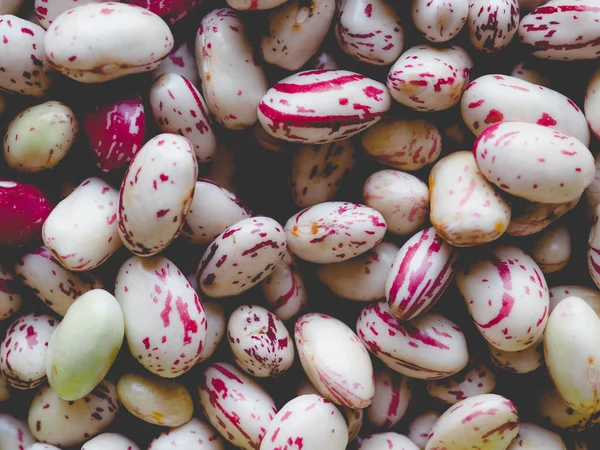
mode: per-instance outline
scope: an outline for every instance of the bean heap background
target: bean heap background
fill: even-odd
[[[294,145],[281,152],[271,152],[258,145],[250,130],[232,131],[214,125],[218,138],[235,152],[235,191],[254,213],[271,217],[283,224],[300,209],[294,203],[288,181]],[[525,58],[550,80],[550,87],[562,93],[582,108],[586,85],[597,65],[597,61],[544,61],[528,57],[528,49],[520,45],[516,36],[503,51],[489,54],[473,50],[466,27],[451,42],[467,49],[474,62],[472,80],[487,73],[509,74],[515,64]],[[152,82],[149,74],[141,74],[93,85],[82,84],[63,76],[56,76],[52,90],[45,99],[62,101],[72,108],[79,120],[94,107],[134,92],[143,95],[146,111],[146,140],[160,133],[151,115],[147,97]],[[56,168],[29,175],[12,171],[4,164],[0,164],[0,177],[35,184],[47,193],[53,204],[58,203],[61,184],[67,181],[77,185],[88,177],[99,176],[118,188],[124,171],[101,173],[98,169],[82,129],[71,150]],[[546,275],[547,285],[583,285],[593,287],[586,265],[587,240],[590,223],[583,201],[559,221],[571,230],[572,254],[569,265],[559,272]],[[532,421],[546,425],[537,415],[537,395],[549,382],[543,367],[530,374],[518,375],[495,369],[497,384],[494,392],[505,396],[517,404],[521,421]],[[309,294],[309,303],[305,312],[318,311],[340,319],[354,329],[358,315],[365,306],[363,302],[353,302],[337,297],[318,281],[315,275],[316,266],[297,259]],[[487,344],[475,328],[460,295],[453,283],[433,309],[459,324],[467,336],[470,354],[487,360]],[[434,122],[441,131],[448,125],[459,124],[467,141],[459,144],[444,135],[442,157],[454,151],[471,149],[475,139],[462,123],[459,106],[441,112],[418,113],[393,101],[388,115],[407,119],[418,118]],[[362,203],[361,193],[364,182],[369,175],[386,167],[376,163],[363,152],[358,151],[355,169],[344,181],[336,199]],[[384,83],[390,68],[360,63],[344,54],[338,47],[331,28],[322,48],[338,61],[340,68],[356,72]],[[278,378],[259,379],[280,407],[291,400],[304,374],[297,357],[293,368]],[[163,430],[140,421],[123,410],[108,430],[121,433],[133,439],[143,448]],[[201,18],[214,8],[228,6],[223,2],[207,0],[171,28],[177,43],[188,41],[193,43]],[[205,248],[191,245],[184,239],[179,238],[162,253],[176,263],[183,273],[193,273]],[[427,394],[424,382],[416,381],[413,385],[413,398],[407,413],[395,430],[406,433],[407,426],[416,415],[431,409],[442,411],[446,408]],[[410,2],[395,2],[393,6],[402,19],[405,36],[404,49],[427,42],[416,30],[411,20]],[[240,12],[255,49],[259,47],[260,38],[267,28],[268,11],[260,12]],[[12,391],[10,401],[0,404],[0,410],[25,420],[34,391]],[[131,254],[122,247],[108,262],[94,272],[110,287],[120,266]],[[107,377],[113,381],[127,371],[138,371],[140,367],[125,344]],[[0,118],[3,130],[17,113],[41,101],[32,97],[9,96],[7,109]],[[260,289],[255,288],[237,297],[222,302],[228,314],[240,304],[265,304]],[[208,363],[203,363],[179,378],[195,397],[196,412],[200,412],[196,397],[199,374]],[[50,312],[36,297],[24,289],[22,314],[32,311]],[[11,268],[27,248],[2,248],[0,262],[6,267]],[[530,249],[536,237],[522,238],[503,236],[497,243],[514,244],[526,250]],[[291,74],[266,63],[264,68],[271,85]],[[233,361],[226,338],[210,361]],[[461,259],[477,258],[488,246],[460,249]],[[600,432],[592,430],[579,434],[592,442],[600,443]],[[388,234],[385,239],[400,246],[411,236],[400,237]],[[0,322],[0,335],[4,335],[13,318]],[[364,437],[374,430],[366,420],[360,435]],[[430,166],[414,174],[426,182]],[[593,137],[590,149],[595,153],[599,142]],[[206,173],[207,167],[201,166],[200,173]],[[348,447],[356,448],[356,441]]]

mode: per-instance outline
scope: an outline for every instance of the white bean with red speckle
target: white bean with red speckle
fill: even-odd
[[[55,207],[44,223],[42,230],[42,237],[45,245],[59,263],[69,270],[78,272],[93,270],[107,261],[123,244],[119,236],[117,218],[119,199],[118,191],[102,179],[94,177],[84,181],[70,194]]]
[[[456,284],[463,297],[475,324],[485,339],[496,348],[507,351],[521,351],[534,344],[544,331],[549,313],[549,296],[547,283],[541,270],[534,260],[520,248],[513,246],[499,246],[472,261],[456,275]]]
[[[585,286],[573,285],[562,285],[550,288],[549,293],[550,302],[549,309],[550,314],[558,304],[559,302],[568,297],[572,296],[580,298],[586,302],[596,313],[600,315],[600,292],[596,289]]]
[[[277,377],[289,369],[294,361],[294,347],[293,342],[285,325],[277,316],[266,309],[256,305],[242,305],[234,310],[229,317],[227,328],[227,334],[230,348],[236,362],[241,369],[253,376],[258,378],[271,377]]]
[[[22,303],[22,299],[20,294],[18,291],[18,283],[10,272],[6,271],[4,267],[0,265],[0,321],[4,320],[14,315],[21,309]]]
[[[3,144],[5,161],[9,167],[17,171],[31,173],[53,168],[67,155],[75,140],[78,130],[78,123],[74,113],[66,104],[55,101],[49,101],[31,107],[22,111],[12,119],[5,133]]]
[[[488,53],[492,53],[502,50],[507,47],[517,32],[520,18],[520,10],[518,0],[471,0],[469,7],[468,23],[469,37],[472,45],[478,50]]]
[[[559,203],[568,202],[580,197],[588,185],[593,181],[595,174],[595,162],[592,154],[585,145],[577,139],[542,125],[523,122],[500,122],[487,127],[479,136],[474,145],[473,152],[480,171],[489,181],[510,194],[533,202],[550,203]]]
[[[587,260],[588,258],[588,267],[589,273],[596,286],[600,288],[600,215],[600,205],[598,205],[589,234],[588,243]]]
[[[327,52],[321,50],[313,59],[312,68],[319,70],[336,70],[340,69],[339,63],[337,61],[334,56]]]
[[[359,316],[356,327],[358,335],[366,348],[391,369],[409,377],[428,380],[444,378],[458,373],[468,364],[468,352],[465,337],[461,329],[452,321],[439,314],[433,313],[427,313],[411,321],[401,322],[392,315],[387,302],[383,301],[366,307]]]
[[[62,447],[78,446],[95,436],[103,432],[114,420],[119,410],[116,387],[111,381],[104,380],[94,391],[82,399],[70,402],[60,399],[52,389],[44,385],[32,400],[28,416],[28,425],[32,435],[39,441]]]
[[[372,362],[367,351],[356,335],[346,324],[335,318],[324,314],[310,313],[299,318],[296,322],[294,332],[295,341],[300,361],[305,372],[312,383],[324,397],[338,405],[353,408],[365,408],[373,401],[375,389]]]
[[[396,170],[387,169],[378,171],[370,175],[364,183],[362,193],[364,204],[377,210],[382,214],[386,222],[388,232],[398,235],[409,235],[420,229],[427,219],[429,212],[429,188],[425,183],[413,175]]]
[[[202,352],[199,361],[200,362],[208,360],[215,352],[225,334],[226,326],[226,320],[224,308],[221,304],[213,300],[203,300],[203,305],[207,319],[207,334]]]
[[[51,1],[45,0],[35,0],[33,4],[35,17],[40,26],[47,30],[55,19],[63,13],[73,8],[92,3],[99,3],[104,0],[55,0]]]
[[[166,59],[151,73],[153,81],[164,74],[171,73],[177,74],[187,79],[193,86],[199,86],[199,76],[194,53],[194,43],[189,41],[183,41],[173,49]]]
[[[506,449],[519,431],[519,419],[517,410],[513,402],[506,398],[495,394],[482,394],[464,400],[456,404],[444,412],[433,427],[431,435],[425,448],[427,450],[458,450],[468,447],[477,446],[498,450]]]
[[[191,243],[205,245],[211,243],[215,238],[229,227],[242,220],[251,217],[251,212],[236,195],[210,180],[201,178],[196,183],[191,206],[184,225],[181,231],[181,235],[187,238]]]
[[[23,390],[36,388],[46,380],[46,367],[45,363],[48,352],[48,343],[59,322],[54,317],[44,314],[31,313],[20,317],[12,323],[6,332],[4,339],[0,345],[0,371],[10,387]]]
[[[600,409],[600,377],[598,377],[600,358],[600,350],[596,344],[600,339],[600,319],[591,307],[582,299],[575,297],[567,297],[558,304],[550,315],[545,332],[544,345],[545,362],[550,376],[558,391],[563,398],[574,410],[591,415]]]
[[[375,371],[375,396],[372,403],[367,408],[367,416],[371,424],[377,428],[390,429],[397,425],[404,416],[408,409],[412,399],[412,386],[407,378],[387,368],[383,368]]]
[[[385,86],[379,82],[356,73],[345,70],[314,70],[299,72],[283,79],[270,88],[258,104],[258,117],[265,130],[274,137],[291,142],[310,144],[327,143],[352,137],[378,122],[391,105],[391,97]]]
[[[499,238],[507,229],[511,216],[511,204],[503,198],[479,170],[472,152],[464,151],[457,151],[443,158],[434,165],[429,176],[430,202],[430,220],[440,237],[452,245],[460,247],[467,247],[489,243]]]
[[[250,11],[263,10],[275,8],[280,5],[286,2],[288,0],[227,0],[228,5],[237,10],[246,11]]]
[[[429,438],[431,430],[439,418],[441,413],[432,410],[416,416],[408,426],[408,437],[413,442],[422,450],[424,449]]]
[[[174,378],[190,370],[201,358],[207,335],[207,319],[201,300],[180,270],[169,260],[164,257],[143,258],[134,256],[123,263],[117,275],[115,283],[115,296],[121,305],[125,321],[127,342],[134,358],[150,372],[166,378]]]
[[[266,62],[291,71],[298,70],[308,62],[318,51],[332,23],[336,7],[335,0],[322,0],[318,2],[309,2],[302,0],[292,0],[270,13],[268,25],[268,34],[261,39],[260,48],[261,55]]]
[[[569,263],[571,256],[571,239],[568,228],[563,223],[546,230],[541,234],[536,242],[531,254],[532,258],[536,261],[543,273],[553,273],[561,270]]]
[[[385,433],[372,434],[365,438],[359,445],[358,450],[381,450],[385,448],[391,450],[419,450],[419,447],[407,437],[395,432],[383,432]]]
[[[24,449],[26,450],[62,450],[57,447],[52,445],[40,443],[35,443]]]
[[[188,450],[225,450],[224,441],[216,431],[208,424],[193,417],[187,424],[163,432],[150,443],[148,450],[171,450],[175,447],[184,448]]]
[[[22,256],[15,265],[14,271],[18,279],[32,290],[34,294],[58,315],[64,316],[71,305],[78,297],[91,290],[105,287],[100,279],[89,272],[70,272],[56,261],[48,249],[42,246]]]
[[[288,249],[281,262],[276,266],[275,270],[260,283],[261,290],[269,306],[268,307],[278,318],[285,321],[291,319],[304,309],[308,300],[308,294],[306,290],[304,280],[297,267],[296,261]]]
[[[597,69],[592,75],[589,80],[585,92],[584,107],[584,111],[589,127],[596,137],[600,137],[600,69]]]
[[[467,398],[483,394],[487,394],[493,392],[496,386],[496,378],[494,373],[488,365],[472,357],[467,367],[461,373],[445,379],[427,382],[426,388],[429,394],[433,397],[447,404],[454,404]]]
[[[150,102],[154,118],[162,132],[178,134],[188,139],[193,145],[195,154],[201,164],[211,161],[217,149],[217,139],[212,128],[212,121],[203,98],[197,88],[188,80],[179,74],[168,73],[161,76],[155,81],[150,89]]]
[[[519,37],[522,44],[530,49],[532,55],[539,58],[562,61],[585,60],[593,60],[598,59],[598,42],[600,35],[597,24],[600,20],[597,0],[552,0],[538,7],[522,18],[519,28]]]
[[[456,36],[466,23],[469,11],[469,4],[468,0],[454,0],[450,1],[442,0],[412,0],[412,19],[414,24],[418,31],[422,33],[426,39],[432,42],[447,42]]]
[[[538,369],[544,363],[543,350],[543,345],[544,335],[542,334],[534,344],[523,350],[517,352],[500,350],[488,344],[489,353],[491,362],[497,367],[506,371],[518,374],[524,374],[532,372]]]
[[[269,425],[266,433],[260,445],[260,450],[278,450],[282,448],[296,448],[300,449],[325,448],[329,450],[344,450],[348,442],[348,428],[340,411],[325,398],[315,394],[307,394],[294,398],[283,406]]]
[[[182,384],[172,380],[156,377],[147,373],[139,374],[129,372],[121,375],[117,385],[117,392],[121,403],[134,417],[154,425],[173,427],[182,425],[190,421],[193,414],[193,401],[187,388]]]
[[[198,171],[198,167],[192,144],[185,138],[179,135],[164,133],[156,136],[145,144],[136,154],[128,168],[120,188],[118,206],[118,231],[125,246],[135,255],[152,256],[165,249],[178,235],[183,226],[192,203]]]
[[[594,180],[592,182],[586,189],[584,192],[584,198],[585,198],[587,214],[588,218],[593,217],[597,207],[600,203],[600,154],[596,154],[595,159],[595,164],[596,168]]]
[[[22,449],[36,442],[27,428],[26,424],[20,420],[8,414],[0,414],[0,448],[13,449]]]
[[[81,447],[81,450],[103,450],[109,448],[112,450],[140,450],[140,447],[136,443],[124,436],[116,433],[103,433],[88,441]]]
[[[290,218],[285,225],[285,231],[288,247],[296,256],[307,261],[321,264],[341,262],[362,254],[374,247],[383,240],[387,227],[381,213],[367,206],[353,203],[332,201],[323,203],[304,209]]]
[[[414,171],[419,170],[431,164],[437,160],[442,150],[442,136],[434,123],[423,120],[408,120],[390,117],[386,117],[378,123],[361,134],[361,140],[364,150],[378,162],[403,171]]]
[[[337,295],[348,300],[359,301],[372,301],[381,299],[385,297],[385,283],[399,249],[397,245],[390,242],[382,242],[363,254],[343,262],[323,265],[318,268],[316,274],[318,279]]]
[[[445,110],[457,105],[470,80],[470,73],[474,64],[465,50],[455,45],[448,48],[436,48],[430,45],[420,45],[411,48],[404,52],[391,68],[387,77],[387,86],[392,97],[401,104],[415,110],[428,112]]]
[[[600,421],[597,414],[583,413],[576,411],[567,404],[553,386],[546,386],[539,395],[537,401],[537,409],[540,416],[547,422],[558,428],[568,431],[583,431],[599,423]]]
[[[404,33],[400,18],[392,5],[385,0],[344,0],[340,1],[334,28],[337,41],[341,49],[348,55],[361,62],[381,66],[386,66],[395,62],[402,52],[404,44]]]
[[[461,99],[461,113],[464,121],[468,128],[477,136],[483,132],[487,127],[495,123],[505,121],[514,121],[534,123],[555,129],[567,135],[575,137],[587,147],[590,141],[590,134],[587,122],[584,114],[574,102],[559,92],[511,76],[499,74],[487,74],[476,79],[470,83]]]
[[[510,445],[507,450],[568,450],[561,436],[557,433],[541,427],[540,426],[530,422],[521,422],[519,426],[519,432],[517,436]]]
[[[512,68],[510,75],[513,77],[521,79],[530,83],[545,87],[550,87],[550,81],[544,73],[536,67],[531,65],[530,61],[521,61]]]
[[[274,271],[277,266],[284,258],[286,251],[286,237],[282,226],[270,217],[257,216],[239,221],[215,238],[205,251],[199,264],[197,271],[198,283],[203,293],[212,297],[222,297],[238,295],[258,284]]]
[[[199,390],[199,396],[200,404],[208,420],[227,441],[244,450],[257,450],[266,433],[269,426],[278,412],[275,403],[268,393],[250,377],[228,363],[213,363],[202,372]]]
[[[0,32],[3,36],[3,43],[0,47],[0,88],[6,91],[36,97],[42,97],[50,90],[52,82],[51,68],[46,59],[44,51],[44,39],[46,32],[42,27],[13,15],[0,15]]]
[[[354,168],[355,164],[355,148],[351,139],[317,145],[303,145],[295,151],[291,169],[290,183],[292,190],[292,195],[297,206],[304,208],[324,202],[333,200],[339,191],[345,179]]]
[[[579,197],[569,202],[557,203],[544,203],[530,202],[516,197],[511,199],[512,211],[510,223],[506,231],[507,234],[513,236],[526,236],[538,233],[546,228],[575,207],[579,201]]]
[[[152,71],[167,57],[174,45],[173,36],[167,24],[158,16],[142,8],[127,4],[111,2],[94,2],[71,9],[58,16],[48,28],[44,41],[46,58],[51,67],[70,78],[83,83],[101,83],[128,75]],[[147,30],[152,30],[152,34],[147,34]]]
[[[195,55],[205,101],[209,110],[219,124],[229,129],[241,129],[253,125],[257,120],[257,105],[268,88],[267,80],[263,71],[254,57],[253,50],[246,34],[244,24],[236,11],[227,7],[211,11],[203,18],[196,37]]]
[[[385,287],[387,299],[392,313],[400,320],[410,320],[428,311],[438,300],[443,294],[453,279],[455,271],[455,262],[457,254],[453,248],[440,238],[433,226],[420,231],[413,236],[402,246],[397,254],[387,278]]]

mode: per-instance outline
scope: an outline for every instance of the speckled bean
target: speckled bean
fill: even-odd
[[[152,71],[167,57],[173,47],[173,36],[167,24],[158,16],[141,8],[126,4],[110,2],[94,2],[74,8],[59,15],[49,27],[44,40],[46,58],[49,64],[63,75],[83,83],[101,83],[128,75]],[[151,29],[152,34],[146,33]]]
[[[513,67],[510,74],[511,76],[528,82],[534,84],[545,87],[550,87],[551,82],[550,81],[545,74],[529,61],[520,61]]]
[[[600,288],[600,215],[600,205],[598,205],[589,234],[587,255],[588,263],[588,270],[590,275],[596,286]]]
[[[479,170],[472,152],[458,151],[447,156],[436,163],[429,175],[430,203],[430,220],[440,237],[455,246],[466,247],[488,243],[497,239],[506,231],[511,217],[511,205],[495,189]]]
[[[54,317],[44,314],[30,313],[17,319],[10,325],[0,346],[0,370],[8,385],[14,388],[23,390],[36,388],[46,380],[46,373],[45,362],[48,352],[48,342],[56,329],[58,322]]]
[[[178,235],[185,221],[191,205],[198,172],[198,168],[192,144],[185,138],[177,135],[165,133],[158,135],[149,141],[137,152],[128,168],[120,188],[118,205],[118,231],[125,246],[136,255],[150,256],[158,253],[168,246]]]
[[[420,45],[411,48],[404,52],[391,68],[387,78],[387,86],[392,96],[396,101],[417,111],[439,111],[448,109],[456,105],[460,100],[462,94],[470,80],[470,73],[473,67],[473,63],[468,54],[464,49],[455,45],[448,48],[438,48],[428,45]]]
[[[345,202],[326,202],[305,209],[296,214],[289,219],[285,226],[288,248],[297,256],[308,261],[321,264],[341,262],[362,254],[374,247],[383,239],[386,229],[386,222],[378,211],[363,205]]]
[[[346,54],[361,62],[382,66],[386,66],[395,62],[402,52],[404,44],[404,33],[400,18],[392,5],[385,0],[344,0],[339,2],[334,31],[339,46]]]
[[[275,403],[268,393],[252,379],[230,364],[224,363],[213,363],[202,372],[199,390],[200,404],[207,418],[228,442],[244,450],[258,450],[270,424],[278,412]]]
[[[327,52],[323,51],[317,53],[313,59],[311,68],[318,70],[336,70],[340,69],[339,63],[337,61],[334,56]]]
[[[549,309],[550,314],[558,304],[559,302],[568,297],[572,296],[577,297],[585,301],[596,313],[600,315],[600,292],[596,289],[585,286],[571,285],[564,285],[560,286],[555,286],[549,289],[549,295],[550,300]]]
[[[458,373],[468,364],[468,353],[465,337],[461,329],[453,322],[439,314],[427,313],[409,322],[400,322],[392,315],[387,302],[383,301],[366,307],[359,316],[356,327],[358,336],[367,348],[371,352],[391,369],[409,377],[428,380],[444,378]]]
[[[4,266],[0,265],[0,321],[7,319],[17,313],[21,309],[22,303],[22,299],[19,290],[19,286],[12,274],[5,269]]]
[[[301,317],[296,321],[294,335],[300,361],[305,372],[312,383],[323,396],[336,404],[353,408],[365,408],[373,401],[375,390],[372,365],[368,353],[358,338],[350,328],[338,319],[322,314],[311,313]]]
[[[114,433],[103,433],[88,441],[81,447],[81,450],[103,450],[107,449],[116,450],[140,450],[140,447],[131,440],[122,435]]]
[[[510,445],[507,450],[568,450],[561,436],[557,433],[541,427],[540,426],[530,422],[522,422],[519,426],[519,433]]]
[[[487,394],[493,392],[496,386],[496,376],[489,366],[482,361],[477,360],[472,357],[464,370],[452,377],[428,382],[426,388],[429,394],[433,397],[447,404],[454,404],[467,398],[483,394]]]
[[[297,73],[281,80],[268,90],[261,100],[258,107],[258,117],[265,130],[273,136],[286,141],[309,144],[327,143],[348,138],[357,134],[379,121],[381,117],[391,106],[391,98],[387,89],[383,84],[359,74],[344,70],[311,70]]]
[[[388,242],[383,242],[359,256],[343,262],[323,265],[318,268],[317,273],[318,279],[337,295],[348,300],[359,301],[372,301],[381,299],[385,297],[385,283],[399,249],[395,244]]]
[[[583,413],[590,414],[597,412],[600,408],[600,380],[598,376],[598,366],[600,359],[600,350],[596,344],[600,339],[600,319],[591,307],[583,300],[576,297],[567,297],[558,304],[550,315],[545,332],[544,345],[545,362],[549,373],[558,391],[565,401],[574,409]]]
[[[197,34],[195,51],[196,61],[202,84],[203,94],[209,110],[220,125],[230,129],[239,129],[251,126],[257,121],[257,105],[269,87],[263,70],[254,57],[253,50],[245,32],[245,27],[238,14],[233,9],[222,8],[211,11],[204,16]]]
[[[368,177],[363,186],[362,195],[365,205],[373,208],[382,214],[386,222],[388,232],[398,235],[409,235],[420,229],[427,219],[429,212],[429,188],[424,182],[412,175],[401,171],[388,169],[375,172]]]
[[[205,361],[211,357],[215,352],[225,334],[226,326],[226,318],[224,309],[220,302],[210,300],[204,300],[203,305],[207,319],[207,335],[205,340],[203,349],[200,356],[199,362]]]
[[[440,238],[434,227],[429,227],[415,234],[401,247],[395,258],[385,284],[386,295],[392,314],[401,320],[410,320],[428,311],[438,300],[443,294],[453,279],[457,254],[454,249]]]
[[[74,141],[78,131],[78,123],[74,113],[66,104],[55,101],[50,101],[30,107],[21,112],[12,119],[5,133],[3,143],[3,152],[5,161],[10,168],[21,172],[37,172],[55,167],[66,155]]]
[[[112,382],[104,380],[94,391],[82,399],[70,402],[60,399],[53,390],[46,386],[42,387],[33,399],[28,413],[28,425],[32,435],[39,441],[62,447],[81,445],[86,441],[104,431],[113,421],[119,410],[116,388]]]
[[[490,345],[488,345],[491,362],[497,367],[506,371],[519,374],[524,374],[532,372],[538,369],[544,363],[543,352],[543,341],[544,335],[542,334],[534,344],[523,350],[517,352],[500,350]]]
[[[196,157],[202,163],[209,162],[213,157],[217,149],[217,140],[212,127],[212,119],[208,112],[206,104],[197,88],[188,80],[179,74],[167,73],[155,80],[150,90],[150,102],[154,118],[163,133],[175,133],[185,137],[192,143]]]
[[[371,424],[380,429],[390,429],[396,426],[404,416],[408,409],[412,398],[412,387],[407,378],[387,368],[383,368],[375,371],[375,396],[372,403],[367,408],[367,416]]]
[[[553,387],[546,387],[540,394],[538,398],[538,411],[540,416],[546,421],[558,428],[568,431],[582,431],[600,423],[600,417],[596,414],[587,414],[576,411],[570,407]]]
[[[16,449],[20,450],[32,444],[36,442],[28,430],[26,424],[20,420],[8,414],[0,414],[0,448],[9,450]]]
[[[415,443],[421,450],[425,449],[431,430],[441,415],[436,411],[429,411],[415,417],[409,425],[407,435],[411,441]]]
[[[432,42],[447,42],[457,35],[466,23],[469,11],[469,4],[468,0],[454,0],[451,2],[443,0],[412,0],[412,19],[418,31],[422,33],[426,39]]]
[[[552,227],[544,231],[539,237],[532,251],[531,256],[539,266],[543,273],[553,273],[561,270],[569,263],[571,256],[571,239],[568,228],[565,225],[562,224]]]
[[[41,443],[35,443],[24,449],[26,450],[61,450],[61,449],[55,446],[47,444]]]
[[[480,171],[489,181],[510,194],[533,202],[550,203],[559,203],[568,202],[580,197],[588,185],[593,181],[595,174],[595,164],[593,154],[579,140],[542,125],[522,122],[500,122],[487,127],[479,136],[473,147],[473,152]],[[520,162],[515,167],[515,160]]]
[[[575,207],[579,201],[579,197],[569,202],[559,203],[543,203],[531,202],[518,198],[513,198],[511,203],[512,209],[511,220],[507,229],[506,233],[512,236],[525,236],[534,234],[540,232],[546,228]]]
[[[395,432],[386,432],[371,435],[366,437],[359,445],[358,450],[378,450],[386,448],[390,450],[419,450],[419,447],[407,437]]]
[[[590,78],[585,92],[584,111],[588,124],[593,133],[598,137],[600,137],[600,69],[597,69]]]
[[[246,10],[250,11],[270,9],[274,8],[286,2],[288,0],[227,0],[228,5],[237,10],[246,11]]]
[[[224,441],[210,425],[193,417],[189,422],[181,426],[163,432],[150,443],[148,450],[171,450],[175,447],[190,450],[225,450]]]
[[[33,5],[35,17],[39,25],[46,29],[47,29],[58,16],[70,9],[87,4],[101,2],[104,0],[54,0],[50,1],[46,0],[35,0]]]
[[[158,0],[123,0],[124,3],[138,6],[147,10],[159,16],[171,26],[183,18],[187,16],[187,14],[193,10],[195,6],[199,4],[202,0],[172,0],[168,1]]]
[[[108,260],[122,245],[117,226],[118,191],[100,178],[93,177],[84,181],[67,197],[58,204],[50,214],[44,223],[42,233],[44,244],[58,262],[66,268],[72,271],[86,271],[94,269]]]
[[[518,30],[520,15],[520,10],[518,0],[471,0],[469,6],[468,25],[470,42],[476,49],[488,53],[496,52],[506,48]]]
[[[260,50],[263,58],[266,62],[288,70],[294,71],[299,69],[307,63],[318,51],[332,23],[336,7],[335,0],[322,0],[318,2],[311,2],[304,0],[290,0],[269,15],[268,32],[261,40]]]
[[[477,136],[488,126],[498,122],[507,121],[516,121],[534,123],[556,129],[562,133],[576,138],[588,147],[590,140],[590,134],[586,119],[583,113],[573,101],[559,92],[510,76],[497,74],[487,74],[476,79],[470,83],[461,99],[461,111],[463,119],[468,128]]]
[[[163,74],[172,73],[177,74],[185,78],[194,86],[199,86],[199,76],[194,53],[194,43],[189,41],[184,41],[174,48],[164,61],[152,72],[152,80],[154,81]]]
[[[297,397],[285,404],[277,414],[269,425],[260,446],[260,450],[276,450],[290,446],[292,448],[326,448],[330,450],[345,450],[348,440],[348,429],[343,416],[335,406],[323,397],[315,394],[310,394]]]
[[[442,136],[434,123],[422,120],[408,120],[390,117],[386,117],[360,135],[363,149],[378,162],[403,171],[415,171],[434,163],[440,155],[442,148]]]
[[[586,208],[588,217],[589,218],[593,217],[597,207],[600,203],[600,154],[596,154],[595,159],[595,164],[596,168],[594,180],[592,182],[586,189],[584,192],[584,196],[586,204]]]
[[[42,246],[22,256],[17,262],[14,269],[16,275],[22,283],[32,289],[33,293],[58,315],[64,316],[71,305],[78,297],[93,289],[104,287],[103,283],[96,276],[91,273],[70,272],[57,262],[47,248]]]
[[[498,450],[505,450],[518,433],[519,429],[519,419],[517,410],[513,402],[506,398],[495,394],[483,394],[463,400],[444,412],[433,427],[431,435],[424,450],[458,450],[467,447],[478,446]]]
[[[156,425],[172,427],[180,426],[191,420],[193,413],[193,403],[191,395],[185,386],[177,382],[145,374],[125,373],[120,378],[117,385],[117,391],[120,402],[134,416],[143,421]]]
[[[345,179],[353,169],[355,165],[355,150],[352,140],[348,139],[341,141],[318,145],[301,145],[294,154],[291,171],[290,182],[292,190],[292,195],[297,206],[304,208],[324,202],[333,200],[342,186]]]

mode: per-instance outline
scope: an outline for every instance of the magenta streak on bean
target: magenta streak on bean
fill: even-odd
[[[286,113],[275,109],[269,106],[264,101],[259,104],[259,109],[264,116],[272,120],[274,124],[268,126],[275,132],[281,123],[286,128],[291,125],[295,127],[308,128],[329,128],[350,125],[362,125],[366,121],[376,119],[382,115],[379,113],[367,113],[355,115],[336,115],[314,116],[305,116],[297,114]]]
[[[365,79],[365,76],[357,74],[350,75],[342,76],[330,80],[305,84],[279,83],[275,84],[273,87],[276,91],[289,94],[300,94],[311,93],[328,92],[332,90],[340,89],[345,85],[355,81],[359,81]]]

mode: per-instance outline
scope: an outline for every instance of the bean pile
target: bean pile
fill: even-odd
[[[600,446],[600,169],[597,151],[600,128],[600,0],[250,0],[125,0],[121,3],[90,0],[4,0],[0,5],[0,126],[4,135],[0,182],[0,450],[226,450],[597,450]]]

